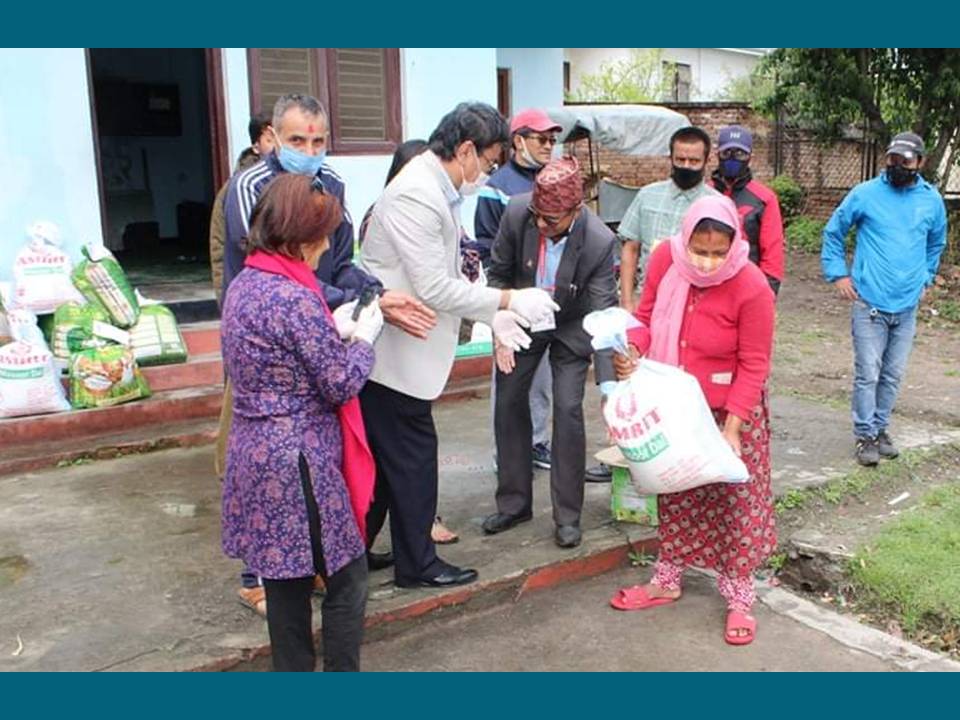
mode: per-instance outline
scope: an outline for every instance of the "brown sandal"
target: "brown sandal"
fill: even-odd
[[[265,596],[265,588],[260,586],[250,588],[242,587],[238,590],[238,594],[243,605],[261,616],[266,617],[267,604]]]
[[[453,544],[457,543],[460,539],[458,535],[443,525],[441,516],[437,516],[433,524],[431,531],[431,538],[434,543],[442,545]]]

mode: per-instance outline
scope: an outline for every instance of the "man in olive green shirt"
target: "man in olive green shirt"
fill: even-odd
[[[671,178],[650,184],[639,191],[623,217],[618,229],[623,245],[621,256],[620,305],[632,313],[636,309],[635,288],[638,267],[642,271],[650,254],[658,244],[678,231],[683,217],[692,203],[701,197],[719,193],[704,183],[704,172],[711,145],[709,135],[700,128],[690,126],[676,131],[670,139]]]

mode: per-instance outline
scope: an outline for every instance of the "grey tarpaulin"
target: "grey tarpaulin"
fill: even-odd
[[[601,178],[598,189],[598,214],[603,222],[619,224],[640,188],[625,185],[611,181],[607,178]]]
[[[682,114],[664,107],[634,104],[619,104],[615,105],[571,105],[547,110],[548,116],[562,126],[559,141],[569,142],[590,137],[593,142],[610,151],[633,156],[665,156],[669,154],[669,138],[677,130],[690,124],[688,118]]]

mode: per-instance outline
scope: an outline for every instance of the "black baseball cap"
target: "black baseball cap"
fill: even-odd
[[[916,156],[921,156],[925,155],[925,150],[922,138],[917,134],[910,132],[905,132],[895,135],[886,151],[887,155],[892,154],[901,155],[909,160]]]

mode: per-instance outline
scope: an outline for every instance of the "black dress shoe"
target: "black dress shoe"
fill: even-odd
[[[367,552],[367,559],[368,569],[371,571],[376,571],[386,569],[393,566],[395,562],[394,557],[392,552],[379,553]]]
[[[520,523],[528,521],[532,519],[532,513],[520,515],[513,515],[502,513],[497,513],[487,517],[482,524],[483,531],[487,534],[496,534],[507,530]]]
[[[439,573],[431,576],[412,579],[395,579],[395,584],[400,587],[405,588],[428,587],[450,587],[463,585],[471,583],[478,579],[478,572],[474,569],[465,569],[440,561],[442,564]]]
[[[568,525],[562,525],[556,527],[555,536],[555,541],[558,546],[562,548],[572,548],[580,545],[582,537],[581,531],[579,527]]]
[[[612,469],[607,465],[601,462],[600,464],[587,468],[585,472],[585,481],[595,483],[606,483],[611,482],[612,476]]]

